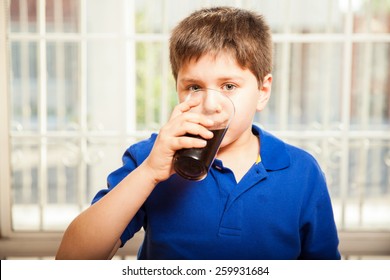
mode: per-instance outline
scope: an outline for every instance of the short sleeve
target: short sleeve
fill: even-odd
[[[303,213],[301,221],[301,233],[302,249],[300,257],[302,259],[316,259],[331,260],[340,259],[340,254],[338,248],[339,241],[333,213],[331,201],[324,176],[319,167],[310,175],[311,178],[310,183],[312,187],[312,192],[303,210]]]

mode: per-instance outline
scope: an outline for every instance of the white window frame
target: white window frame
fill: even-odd
[[[7,25],[8,21],[7,0],[0,3],[0,133],[0,153],[1,157],[0,166],[0,258],[13,257],[39,257],[54,256],[62,236],[63,232],[20,232],[12,230],[11,211],[11,205],[10,201],[11,195],[11,168],[10,164],[11,152],[10,144],[9,113],[9,56],[8,41],[7,37],[8,29]],[[390,135],[382,131],[375,132],[369,131],[350,131],[349,125],[350,97],[351,92],[350,83],[351,75],[352,45],[356,42],[385,42],[390,43],[390,35],[360,34],[353,34],[353,21],[352,0],[349,0],[349,8],[346,19],[345,32],[341,34],[309,34],[305,35],[299,34],[277,34],[273,36],[276,43],[293,42],[340,42],[344,44],[345,55],[343,63],[344,67],[343,96],[342,131],[326,132],[309,131],[305,132],[305,137],[311,139],[335,136],[342,140],[343,161],[341,167],[343,192],[342,199],[346,197],[346,188],[348,184],[348,145],[350,139],[360,139],[364,137],[377,139],[390,140]],[[357,231],[347,231],[340,228],[339,233],[341,242],[340,249],[344,256],[354,255],[377,256],[381,255],[390,256],[390,233],[386,231],[367,232]],[[137,234],[136,238],[117,254],[120,256],[135,255],[138,250],[138,245],[142,238],[142,234]],[[289,130],[275,131],[280,136],[291,139],[298,136],[302,139],[302,133]],[[163,41],[167,38],[159,36],[146,35],[138,37],[139,40],[150,40]],[[287,66],[289,62],[288,52],[289,45],[285,43],[283,62]],[[282,104],[282,108],[287,108],[288,96],[284,96]],[[282,121],[288,119],[287,110],[282,110]],[[129,127],[126,136],[133,136],[135,131]],[[44,0],[40,0],[40,13],[44,12]],[[281,88],[288,89],[287,78],[285,78]],[[127,123],[135,123],[132,115],[128,115]],[[134,77],[134,69],[130,67],[128,69],[130,76]],[[133,100],[127,100],[128,106],[134,106]],[[44,53],[43,43],[39,50]],[[287,94],[288,90],[282,90],[282,94]],[[41,105],[45,106],[45,100],[41,100]],[[81,52],[86,51],[81,46]],[[41,59],[46,59],[44,54]],[[284,76],[288,77],[287,71]],[[123,36],[130,36],[128,33]],[[238,5],[242,1],[237,1]],[[81,87],[86,86],[81,83]]]

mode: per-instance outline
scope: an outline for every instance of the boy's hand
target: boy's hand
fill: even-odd
[[[169,120],[161,129],[150,154],[145,161],[145,165],[150,169],[150,173],[153,177],[156,183],[167,179],[174,173],[172,161],[176,151],[183,148],[201,148],[205,146],[207,142],[204,139],[209,139],[213,137],[213,133],[206,128],[213,125],[213,121],[202,115],[197,113],[190,112],[191,108],[199,105],[199,101],[189,99],[179,104],[175,107]],[[185,135],[187,134],[200,135],[203,139],[186,136]]]

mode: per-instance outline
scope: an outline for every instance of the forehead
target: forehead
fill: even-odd
[[[182,80],[188,79],[192,79],[196,77],[201,78],[209,78],[219,76],[239,76],[250,70],[244,68],[240,65],[238,63],[234,56],[226,52],[221,52],[216,54],[207,54],[203,55],[198,58],[193,58],[183,63],[178,72],[178,83]]]

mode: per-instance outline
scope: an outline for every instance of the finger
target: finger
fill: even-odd
[[[198,124],[203,126],[208,127],[212,126],[214,124],[214,120],[210,119],[208,116],[201,114],[191,112],[188,112],[184,113],[178,117],[177,121],[182,123],[187,122]]]
[[[214,125],[215,121],[207,116],[208,115],[198,114],[200,113],[189,111],[191,112],[186,112],[177,114],[176,116],[172,115],[170,120],[169,121],[170,123],[175,125],[177,126],[182,125],[186,122],[189,122],[199,124],[206,127],[210,127]]]
[[[195,137],[185,136],[181,136],[183,137],[179,137],[175,138],[175,141],[173,141],[173,149],[175,150],[179,150],[185,148],[202,148],[206,146],[207,145],[207,141],[204,139]]]
[[[174,109],[171,115],[171,118],[173,118],[183,113],[187,112],[192,108],[197,106],[200,104],[201,100],[197,99],[188,99],[178,104]]]
[[[210,139],[213,137],[213,133],[206,127],[196,123],[188,122],[186,122],[184,123],[178,127],[178,131],[177,129],[175,136],[182,136],[188,134],[195,135],[205,139]]]

